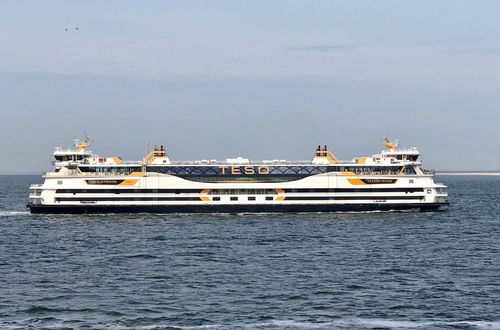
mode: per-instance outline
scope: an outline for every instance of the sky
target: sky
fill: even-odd
[[[172,160],[222,159],[240,156],[256,160],[271,159],[310,160],[317,144],[326,145],[340,158],[347,160],[380,152],[385,136],[399,141],[400,145],[419,148],[425,168],[441,170],[500,170],[500,2],[447,0],[433,1],[337,1],[333,0],[275,1],[252,0],[104,1],[35,1],[1,0],[0,8],[0,174],[37,174],[49,170],[54,146],[70,147],[75,138],[92,137],[92,151],[102,156],[120,156],[125,159],[142,159],[149,145],[164,145]]]

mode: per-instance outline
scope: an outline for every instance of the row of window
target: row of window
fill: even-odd
[[[326,166],[321,166],[253,166],[249,165],[245,166],[231,166],[226,166],[148,166],[147,171],[150,172],[157,172],[165,174],[180,175],[191,175],[214,176],[239,176],[243,175],[251,177],[265,175],[304,175],[304,176],[324,173],[328,171]]]
[[[87,157],[90,157],[87,155],[56,155],[55,158],[58,162],[69,161],[79,161]]]
[[[286,197],[286,200],[410,200],[408,199],[415,200],[421,200],[425,199],[425,196],[417,196],[414,195],[410,196],[309,196],[301,197],[303,196],[295,197]]]
[[[272,195],[277,194],[276,190],[272,189],[213,189],[208,193],[211,195]]]
[[[409,174],[416,174],[415,169],[411,166],[406,167],[398,166],[148,166],[146,171],[181,176],[197,176],[218,177],[222,176],[237,177],[251,177],[288,175],[302,177],[329,172],[352,172],[356,174],[375,174],[396,174],[400,173]],[[135,166],[131,167],[111,166],[113,167],[85,166],[79,166],[80,170],[85,173],[95,173],[128,174],[132,172],[142,171],[141,167]]]
[[[202,201],[197,197],[57,197],[55,202],[74,201],[86,202],[109,201]],[[292,197],[288,197],[284,200],[293,201],[320,200],[348,200],[352,201],[361,200],[423,200],[425,196],[296,196]],[[238,201],[240,197],[236,196],[231,196],[229,201]],[[246,200],[252,201],[256,200],[256,196],[248,196]],[[267,196],[264,200],[271,201],[275,199],[271,196]],[[220,201],[222,197],[213,197],[212,201]]]
[[[94,167],[80,166],[79,168],[81,172],[86,173],[97,173],[118,174],[129,174],[133,172],[139,172],[141,171],[141,167]]]
[[[346,193],[351,192],[362,192],[366,193],[381,192],[403,192],[408,193],[419,192],[423,192],[424,188],[407,187],[409,188],[281,188],[286,193],[323,193],[342,192]],[[169,193],[173,194],[192,193],[201,193],[202,189],[129,189],[125,188],[105,189],[95,188],[97,189],[57,189],[55,193],[74,193],[109,193],[114,194],[125,193],[129,194],[140,193],[148,194],[149,193]],[[211,195],[255,195],[277,194],[276,189],[213,189],[208,193]]]
[[[95,202],[98,201],[200,201],[200,197],[55,197],[56,202],[67,201]]]
[[[307,175],[271,175],[263,176],[265,175],[257,176],[246,177],[236,176],[210,176],[188,175],[178,175],[178,177],[191,181],[197,182],[210,183],[233,182],[243,183],[248,182],[271,183],[278,183],[294,181],[304,178]]]
[[[256,197],[254,196],[248,196],[247,199],[249,201],[256,201]],[[231,198],[230,196],[230,201],[238,201],[239,199],[239,197],[233,196]],[[213,197],[212,200],[215,201],[219,201],[222,199],[219,197]],[[265,200],[269,201],[274,199],[273,197],[267,196],[269,197],[265,197]]]
[[[416,174],[415,169],[411,166],[406,167],[398,166],[259,166],[170,166],[158,166],[154,167],[148,167],[146,171],[153,172],[157,172],[166,174],[179,175],[227,176],[242,175],[253,177],[263,175],[301,175],[305,176],[330,172],[352,172],[356,174],[396,174],[400,173],[411,174]],[[261,169],[265,167],[265,170]]]

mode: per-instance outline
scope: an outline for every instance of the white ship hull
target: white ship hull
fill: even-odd
[[[151,175],[136,177],[127,176],[127,180],[137,180],[132,186],[114,185],[88,185],[87,180],[96,180],[96,177],[67,177],[63,179],[56,177],[47,177],[43,187],[43,203],[31,203],[29,207],[33,213],[137,212],[319,212],[346,211],[401,210],[412,209],[431,210],[445,204],[446,194],[442,192],[443,186],[433,182],[432,176],[412,176],[412,178],[396,176],[347,176],[331,173],[315,175],[300,180],[284,183],[198,183],[167,175]],[[397,181],[392,184],[365,184],[353,185],[347,179],[393,180]],[[109,180],[123,181],[124,177],[117,176],[105,178]]]

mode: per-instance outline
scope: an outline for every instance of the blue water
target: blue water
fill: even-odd
[[[437,180],[448,184],[451,204],[447,212],[413,213],[274,214],[168,215],[30,215],[25,208],[28,184],[41,181],[37,176],[1,176],[0,184],[0,328],[171,329],[500,329],[500,177],[441,177]]]

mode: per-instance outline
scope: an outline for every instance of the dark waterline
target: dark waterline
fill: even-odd
[[[0,176],[0,328],[13,328],[228,329],[500,329],[500,241],[499,237],[500,177],[437,177],[448,185],[451,204],[446,212],[406,213],[274,214],[165,215],[139,214],[79,215],[30,215],[25,207],[29,184],[41,181],[37,176]]]

